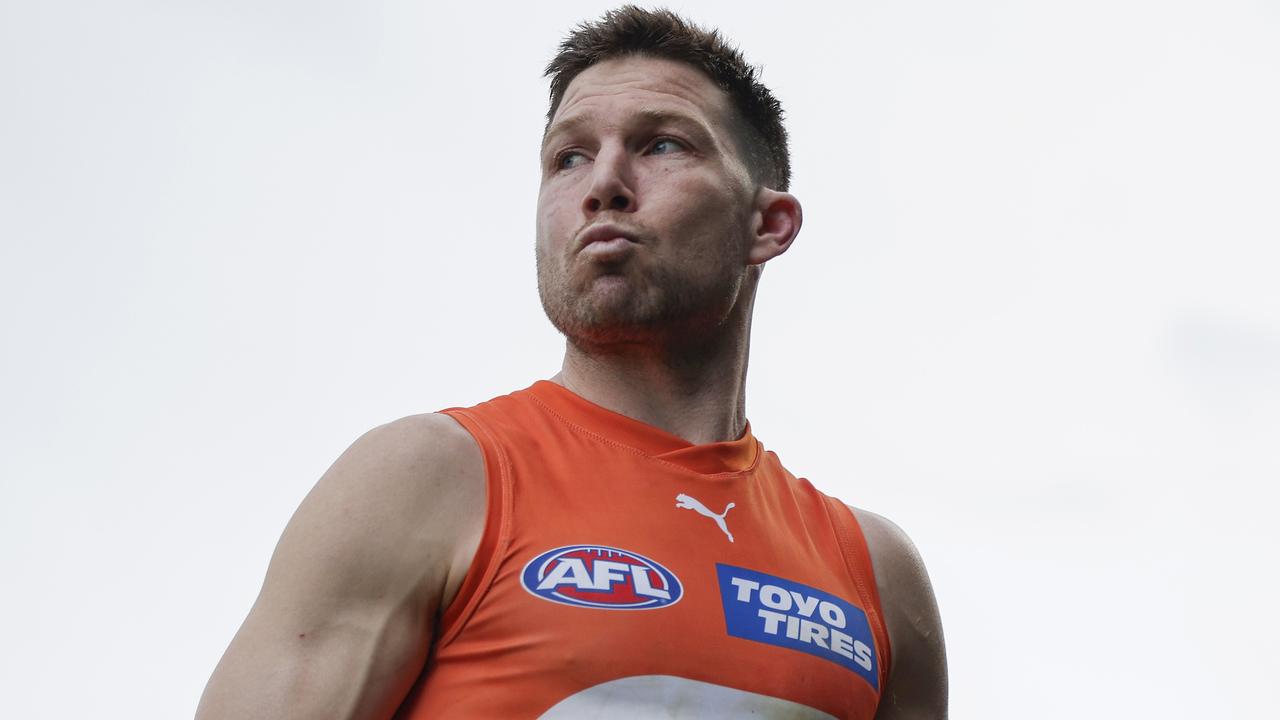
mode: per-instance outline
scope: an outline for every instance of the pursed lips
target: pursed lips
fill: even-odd
[[[580,252],[595,244],[603,243],[610,247],[624,247],[628,244],[637,243],[636,235],[614,224],[605,224],[592,227],[580,234],[576,246],[577,251]],[[625,240],[626,243],[613,242],[617,240]]]

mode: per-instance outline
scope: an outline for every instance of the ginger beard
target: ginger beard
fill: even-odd
[[[536,244],[538,289],[543,308],[550,321],[570,342],[583,349],[603,349],[612,345],[647,345],[666,348],[697,344],[711,340],[728,320],[741,298],[748,271],[742,258],[744,245],[733,230],[721,227],[721,239],[690,243],[703,248],[701,252],[679,252],[676,257],[661,258],[664,243],[680,243],[682,239],[662,239],[647,235],[619,260],[599,261],[575,252],[570,239]]]

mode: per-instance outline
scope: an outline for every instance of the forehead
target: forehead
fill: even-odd
[[[603,61],[584,70],[571,81],[551,122],[551,128],[567,120],[588,114],[617,120],[613,116],[639,110],[675,112],[692,116],[714,127],[726,127],[731,112],[727,94],[702,72],[689,64],[669,59],[640,56],[631,56]]]

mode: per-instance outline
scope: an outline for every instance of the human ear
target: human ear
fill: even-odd
[[[802,224],[802,208],[797,198],[789,193],[783,192],[761,187],[756,195],[750,246],[747,258],[749,265],[760,265],[786,251],[791,245],[799,231]]]

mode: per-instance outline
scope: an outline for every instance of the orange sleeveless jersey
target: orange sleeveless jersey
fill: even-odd
[[[440,620],[434,654],[396,717],[411,720],[446,718],[771,717],[868,719],[874,716],[889,661],[887,641],[867,547],[851,511],[787,471],[747,430],[739,440],[695,446],[674,435],[593,404],[555,383],[540,380],[529,388],[471,407],[444,410],[474,436],[483,451],[488,487],[487,523],[478,552],[457,596]]]

